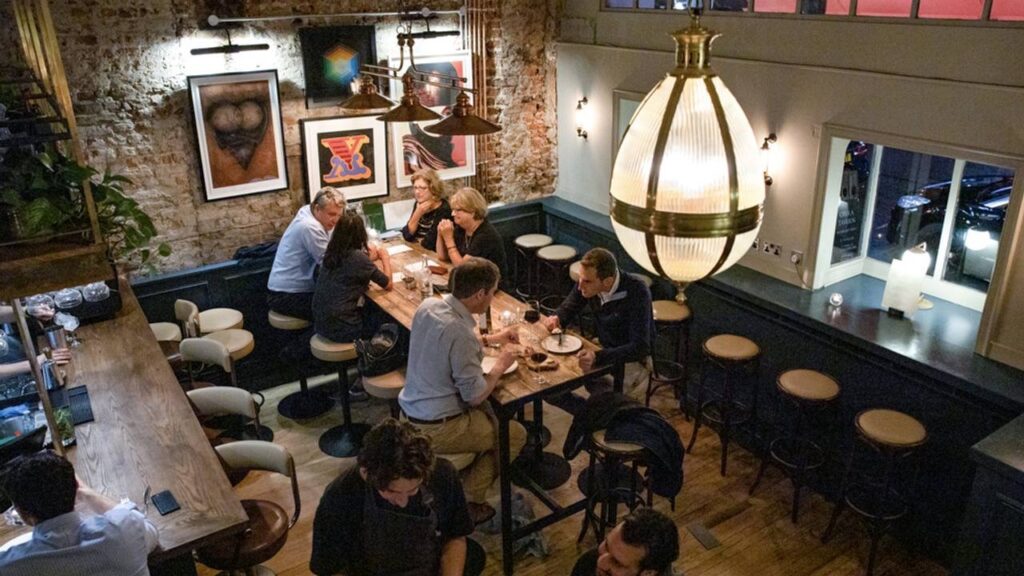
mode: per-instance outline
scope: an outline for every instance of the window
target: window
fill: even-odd
[[[709,11],[812,15],[818,15],[874,18],[879,17],[919,20],[1004,21],[1024,21],[1024,0],[834,0],[833,0],[600,0],[603,10],[686,10],[690,7],[702,7]],[[986,6],[987,1],[991,5],[986,15]]]
[[[823,281],[816,281],[814,286],[828,285],[859,274],[865,274],[885,280],[889,264],[909,248],[924,243],[932,259],[925,291],[938,297],[980,310],[993,273],[1002,230],[1014,183],[1014,170],[994,163],[956,158],[956,154],[926,153],[902,146],[884,146],[879,143],[833,137],[824,208],[831,217],[823,219],[823,233],[828,231],[830,256],[817,268],[820,275],[824,269]]]

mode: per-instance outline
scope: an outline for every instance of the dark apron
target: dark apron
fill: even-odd
[[[367,492],[364,502],[363,533],[363,547],[369,573],[375,576],[434,576],[438,575],[441,552],[441,537],[439,532],[437,515],[432,505],[433,498],[425,486],[421,486],[421,498],[430,511],[429,515],[424,517],[414,516],[386,509],[377,505],[377,496],[371,486],[367,485]]]

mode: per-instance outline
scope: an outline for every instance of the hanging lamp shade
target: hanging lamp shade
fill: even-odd
[[[376,119],[385,122],[398,122],[431,121],[441,119],[441,115],[420,104],[419,99],[413,88],[414,79],[408,71],[402,78],[403,88],[403,95],[400,104]]]
[[[610,211],[614,231],[627,253],[642,267],[674,282],[682,289],[690,283],[726,270],[744,255],[757,234],[762,220],[765,185],[761,155],[751,127],[736,99],[709,65],[710,45],[718,35],[701,26],[699,13],[692,13],[689,27],[672,34],[677,44],[677,67],[647,94],[628,125],[614,163],[610,189]]]
[[[363,75],[360,79],[359,92],[353,95],[342,103],[340,107],[344,109],[353,110],[367,110],[389,108],[395,106],[395,102],[378,94],[375,82],[367,75]]]
[[[457,96],[456,103],[450,115],[438,123],[424,127],[424,131],[439,135],[485,135],[501,131],[501,126],[475,115],[467,93],[463,90]]]

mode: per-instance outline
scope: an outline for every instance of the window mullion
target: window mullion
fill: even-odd
[[[862,258],[867,258],[874,217],[876,199],[876,194],[882,156],[885,150],[885,146],[879,145],[873,145],[871,164],[869,175],[868,185],[866,193],[864,215],[864,221],[862,229],[858,254]]]
[[[947,264],[949,251],[954,232],[957,208],[959,201],[961,184],[966,161],[962,159],[956,158],[954,163],[949,192],[939,244],[936,251],[936,261],[934,271],[934,277],[940,280],[944,277],[945,269]]]

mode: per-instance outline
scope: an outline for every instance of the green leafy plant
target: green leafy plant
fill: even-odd
[[[45,236],[90,228],[84,192],[84,182],[90,182],[100,228],[112,256],[116,261],[145,272],[152,271],[155,257],[165,257],[171,253],[170,246],[163,242],[154,248],[150,245],[157,232],[152,220],[136,201],[125,194],[124,187],[133,184],[129,178],[106,171],[102,173],[92,167],[78,163],[58,150],[34,151],[27,149],[8,150],[0,169],[0,201],[17,207],[26,236]]]

